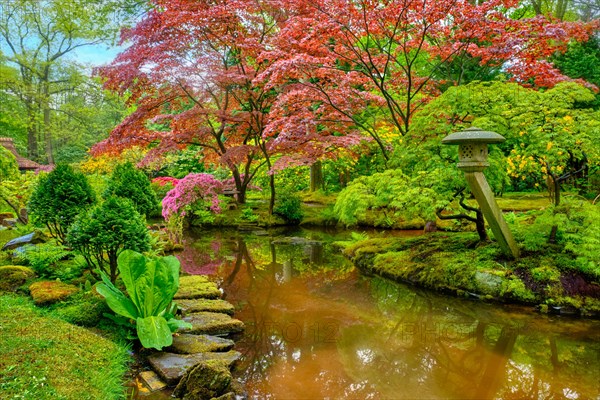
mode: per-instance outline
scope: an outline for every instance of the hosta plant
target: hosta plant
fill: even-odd
[[[97,286],[98,293],[105,297],[108,305],[114,312],[124,317],[135,321],[137,335],[143,347],[161,349],[172,344],[172,333],[181,327],[191,327],[189,323],[174,318],[172,302],[174,296],[178,289],[180,264],[175,256],[159,257],[148,257],[130,250],[122,251],[118,259],[118,268],[127,292],[128,296],[118,289],[110,280],[106,274],[102,273],[103,282]]]

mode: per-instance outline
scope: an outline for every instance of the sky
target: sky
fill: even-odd
[[[110,63],[115,58],[117,54],[126,48],[123,46],[108,47],[105,45],[95,45],[91,46],[84,46],[75,50],[69,57],[79,63],[94,67],[104,65]]]

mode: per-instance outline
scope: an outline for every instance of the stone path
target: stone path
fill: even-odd
[[[192,329],[184,329],[173,336],[173,344],[162,351],[151,354],[148,358],[148,362],[161,380],[168,386],[176,385],[180,380],[186,371],[199,363],[214,360],[224,361],[231,369],[242,354],[232,350],[234,341],[225,337],[245,330],[243,322],[231,317],[234,312],[234,305],[221,299],[222,292],[215,283],[211,282],[206,276],[181,276],[179,282],[179,290],[175,296],[175,300],[186,321],[192,324]],[[142,380],[156,379],[156,375],[140,374]],[[155,382],[146,382],[147,386],[161,387]]]

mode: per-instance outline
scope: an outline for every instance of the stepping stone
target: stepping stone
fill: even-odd
[[[190,314],[182,319],[192,324],[192,328],[181,328],[178,332],[196,334],[223,335],[231,333],[236,333],[244,331],[244,323],[225,314],[220,313],[202,312]]]
[[[141,371],[138,376],[140,380],[144,385],[151,392],[161,390],[167,387],[167,384],[161,380],[159,376],[153,371]]]
[[[215,283],[209,281],[205,276],[199,275],[194,275],[190,276],[183,276],[179,278],[179,291],[175,294],[174,299],[195,299],[199,298],[216,299],[221,297],[222,293]]]
[[[200,312],[209,312],[222,313],[230,315],[234,315],[233,314],[235,310],[234,306],[230,303],[224,300],[219,299],[215,300],[205,299],[183,299],[177,301],[178,308],[181,310],[184,316],[191,313]]]
[[[225,352],[231,350],[234,345],[234,341],[219,337],[206,335],[180,334],[173,336],[173,344],[166,349],[166,351],[179,354],[190,354],[210,352]]]
[[[227,366],[230,367],[241,358],[241,352],[233,351],[223,353],[213,353],[213,352],[184,355],[165,352],[154,353],[148,357],[148,361],[151,366],[156,372],[169,386],[177,384],[187,370],[200,362],[214,360],[221,360],[226,362]]]

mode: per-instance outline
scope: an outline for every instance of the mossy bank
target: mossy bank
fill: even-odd
[[[344,248],[344,252],[362,272],[383,276],[396,281],[406,282],[444,293],[489,300],[537,305],[542,312],[554,312],[562,314],[575,314],[592,317],[600,317],[600,278],[594,274],[586,274],[575,268],[577,258],[557,246],[545,248],[543,252],[525,251],[519,260],[511,260],[503,255],[498,245],[493,242],[480,243],[473,233],[448,233],[438,232],[412,238],[394,238],[370,239],[349,243],[340,243]]]

